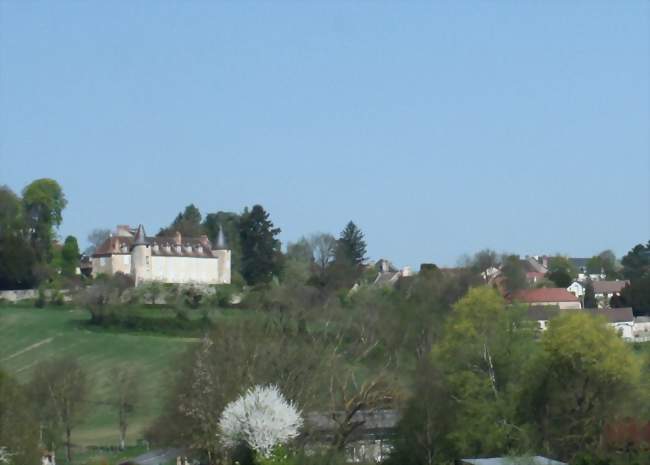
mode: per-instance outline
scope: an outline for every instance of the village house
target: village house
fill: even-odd
[[[626,280],[621,280],[611,281],[601,280],[593,283],[594,291],[596,299],[600,307],[609,307],[611,298],[615,296],[620,296],[622,289],[630,282]]]
[[[525,289],[515,292],[510,300],[530,305],[541,306],[556,306],[562,309],[582,309],[581,301],[575,295],[563,288],[538,288],[534,289]]]
[[[214,249],[206,235],[195,238],[185,238],[178,232],[172,237],[147,237],[143,225],[134,230],[127,226],[117,226],[116,233],[110,237],[91,256],[93,277],[103,274],[112,275],[119,272],[132,276],[136,286],[144,282],[152,281],[181,284],[189,283],[200,284],[229,284],[231,280],[231,252],[226,246],[225,239],[221,229]]]
[[[582,299],[584,295],[585,291],[585,286],[584,286],[578,281],[574,281],[568,288],[567,286],[567,291],[575,295],[577,298]]]
[[[357,463],[378,463],[385,459],[392,450],[391,443],[400,418],[399,411],[390,409],[378,409],[374,410],[357,410],[350,419],[350,425],[353,425],[345,451],[346,462]],[[345,413],[336,411],[336,414],[320,412],[311,412],[306,414],[305,421],[305,432],[302,439],[308,443],[310,449],[315,450],[332,443],[338,427],[334,418]]]
[[[536,321],[540,330],[545,331],[548,327],[551,320],[556,317],[564,313],[579,311],[584,312],[595,317],[600,317],[604,318],[609,326],[616,330],[621,337],[627,341],[634,341],[636,332],[635,325],[635,319],[631,308],[593,309],[585,309],[577,310],[571,309],[567,310],[563,310],[557,307],[547,306],[532,306],[527,309],[527,318],[532,321]]]

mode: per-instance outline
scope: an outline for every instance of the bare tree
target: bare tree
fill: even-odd
[[[335,237],[328,233],[315,233],[310,236],[309,240],[313,253],[315,262],[319,268],[321,274],[324,272],[328,264],[333,260],[337,242]]]
[[[96,228],[91,231],[88,235],[87,240],[90,244],[88,248],[84,252],[86,255],[90,255],[95,252],[95,250],[103,244],[110,235],[111,233],[110,229],[102,228]]]
[[[43,413],[53,415],[57,424],[63,428],[65,436],[66,457],[69,463],[72,459],[71,448],[71,435],[72,431],[82,419],[89,386],[85,372],[81,367],[76,359],[63,357],[52,361],[42,362],[36,369],[32,384],[32,389],[37,400],[43,407]]]
[[[118,422],[120,434],[120,449],[124,450],[126,443],[126,435],[131,415],[134,413],[139,397],[139,392],[137,380],[137,371],[132,367],[114,368],[112,375],[113,389],[113,397],[112,402],[118,414]]]

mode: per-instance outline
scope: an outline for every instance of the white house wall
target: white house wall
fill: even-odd
[[[181,284],[190,283],[219,284],[219,258],[202,258],[175,256],[151,256],[152,263],[151,280],[169,283],[177,283]]]

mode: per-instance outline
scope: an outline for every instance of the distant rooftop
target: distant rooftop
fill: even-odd
[[[461,460],[461,464],[466,465],[567,465],[566,463],[558,461],[541,456],[530,456],[528,457],[506,457],[484,458],[467,458]]]

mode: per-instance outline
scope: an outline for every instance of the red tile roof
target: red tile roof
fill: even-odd
[[[580,300],[577,297],[563,288],[538,288],[536,289],[526,289],[515,292],[513,296],[513,300],[527,303],[544,302],[576,302]]]

